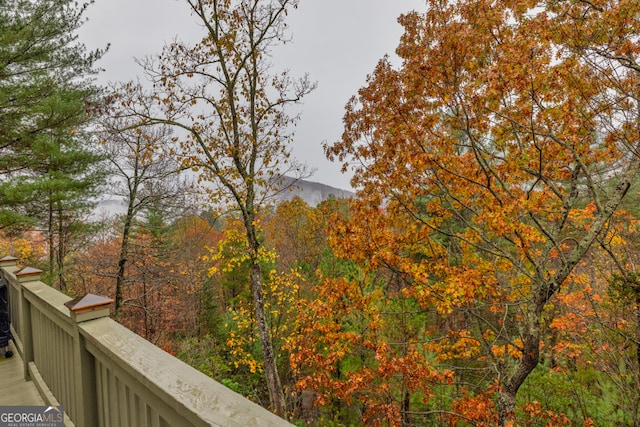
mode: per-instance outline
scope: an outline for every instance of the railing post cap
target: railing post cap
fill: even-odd
[[[98,318],[109,316],[109,306],[113,301],[111,298],[93,294],[85,294],[87,295],[77,297],[63,304],[70,310],[72,318],[77,322],[81,322]]]
[[[31,267],[25,267],[15,273],[15,274],[19,282],[21,283],[33,281],[40,281],[40,276],[43,270]]]
[[[8,255],[2,258],[0,258],[0,267],[5,267],[16,266],[17,264],[18,258],[13,256]]]

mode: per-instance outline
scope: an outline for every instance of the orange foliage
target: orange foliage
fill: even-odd
[[[199,258],[205,251],[205,243],[211,244],[218,238],[216,232],[203,220],[197,217],[190,217],[180,220],[172,230],[171,235],[164,240],[157,238],[146,228],[139,225],[132,238],[133,243],[128,256],[125,285],[123,291],[123,308],[118,320],[133,331],[166,349],[172,348],[173,334],[187,335],[199,331],[198,316],[201,309],[199,292],[206,277],[206,266],[202,264]],[[76,260],[72,278],[71,290],[76,294],[93,293],[114,297],[116,280],[121,238],[107,234],[103,239],[94,241]]]
[[[552,411],[543,409],[539,402],[533,401],[535,402],[529,402],[524,406],[524,410],[531,421],[524,424],[527,426],[536,425],[536,426],[540,425],[540,421],[545,422],[545,427],[553,427],[568,426],[572,424],[565,414],[557,414]],[[588,420],[585,425],[589,425]],[[533,420],[535,420],[535,425],[533,421]]]
[[[459,421],[472,421],[474,426],[479,427],[489,427],[497,425],[498,415],[493,398],[495,394],[497,387],[490,387],[485,392],[475,395],[469,395],[468,390],[464,388],[461,391],[462,397],[455,400],[452,406],[452,411],[458,415],[449,415],[449,425],[452,427],[457,426]]]
[[[290,349],[291,353],[290,362],[298,379],[297,386],[302,390],[316,392],[316,405],[324,406],[337,399],[349,406],[357,403],[363,408],[362,421],[365,425],[402,425],[402,391],[415,393],[425,404],[433,394],[431,390],[435,384],[451,382],[453,376],[450,371],[436,369],[429,360],[428,354],[419,342],[411,340],[401,344],[391,342],[388,330],[390,326],[384,316],[385,298],[380,289],[370,288],[354,280],[338,279],[327,279],[316,288],[317,296],[312,300],[306,302],[305,309],[299,316],[299,335],[291,340]]]

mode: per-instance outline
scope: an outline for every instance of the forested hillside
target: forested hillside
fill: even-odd
[[[324,187],[289,192],[290,186],[312,180],[309,168],[291,158],[296,108],[316,87],[307,77],[297,78],[272,63],[271,50],[288,40],[287,13],[306,4],[295,0],[180,0],[197,21],[203,38],[193,45],[176,40],[139,61],[143,78],[97,88],[95,62],[108,51],[87,52],[77,34],[86,7],[67,0],[0,0],[0,256],[15,255],[25,265],[42,268],[50,285],[74,296],[90,292],[114,298],[112,316],[120,323],[232,389],[301,426],[640,426],[640,251],[638,198],[640,174],[640,2],[633,0],[483,0],[425,1],[425,9],[398,17],[405,32],[398,45],[399,66],[383,57],[345,108],[342,139],[323,145],[327,157],[353,174],[354,194]],[[120,201],[117,215],[96,216],[96,202],[106,198]]]

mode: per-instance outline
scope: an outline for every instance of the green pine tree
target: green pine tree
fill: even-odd
[[[76,33],[84,21],[83,17],[87,4],[81,6],[70,0],[0,0],[0,227],[36,226],[44,231],[50,246],[49,270],[64,289],[63,269],[64,259],[74,236],[85,227],[82,220],[90,208],[90,202],[103,179],[98,167],[101,157],[92,152],[90,143],[90,127],[100,108],[100,89],[93,84],[93,78],[97,72],[93,65],[105,51],[87,52],[85,46],[78,42]]]

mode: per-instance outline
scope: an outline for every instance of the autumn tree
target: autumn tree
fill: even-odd
[[[549,306],[599,236],[638,175],[640,143],[638,89],[640,81],[640,3],[625,1],[461,1],[446,2],[431,0],[425,14],[411,13],[399,19],[406,29],[397,51],[404,63],[396,70],[387,59],[381,61],[367,83],[347,106],[343,139],[326,149],[328,154],[354,169],[353,183],[362,199],[352,220],[342,230],[342,251],[392,267],[410,283],[405,292],[417,298],[425,308],[435,308],[444,316],[457,314],[459,321],[449,324],[444,342],[457,347],[463,340],[478,350],[498,384],[498,424],[505,425],[515,418],[517,392],[540,360],[543,324],[551,320]],[[382,216],[387,226],[372,218]]]
[[[412,283],[394,264],[411,244],[412,234],[401,234],[396,230],[389,232],[385,218],[375,210],[367,215],[367,221],[360,221],[359,201],[345,202],[334,200],[320,206],[326,218],[328,241],[331,249],[324,252],[319,264],[318,277],[310,292],[304,295],[298,320],[300,331],[291,341],[291,363],[300,393],[308,397],[302,401],[301,416],[309,421],[362,425],[422,425],[431,421],[436,425],[446,423],[448,411],[436,405],[441,400],[453,400],[450,384],[454,376],[449,368],[455,356],[466,353],[466,344],[470,339],[461,336],[457,348],[446,347],[439,355],[430,344],[443,342],[446,338],[439,335],[439,319],[434,307],[423,307],[411,291]],[[318,407],[314,412],[308,407],[310,399]]]
[[[174,159],[162,151],[171,139],[171,129],[167,127],[141,128],[129,122],[106,118],[103,122],[103,153],[110,163],[111,177],[113,184],[110,194],[123,200],[126,206],[126,210],[122,217],[121,241],[120,252],[115,280],[115,299],[116,317],[122,305],[122,292],[127,280],[125,274],[127,265],[131,238],[136,223],[145,214],[152,210],[168,212],[177,210],[183,213],[189,208],[188,197],[189,192],[187,182],[178,176],[179,165]]]
[[[201,332],[209,326],[203,319],[208,313],[201,313],[204,306],[203,291],[207,284],[207,264],[200,261],[200,256],[207,253],[206,245],[217,240],[219,231],[205,220],[197,216],[183,212],[178,218],[172,217],[170,223],[165,223],[161,215],[147,213],[136,219],[130,231],[125,267],[118,321],[143,337],[169,351],[175,350],[181,338],[200,337]],[[116,216],[111,219],[111,224],[94,235],[81,253],[74,255],[69,289],[76,294],[94,293],[114,297],[115,290],[113,284],[120,270],[119,262],[122,249],[122,220]]]
[[[242,219],[239,215],[225,217],[223,236],[215,247],[207,246],[207,254],[201,258],[210,266],[209,273],[218,296],[218,303],[222,312],[220,317],[224,320],[222,329],[232,373],[246,389],[248,384],[253,384],[251,395],[260,401],[268,400],[268,393],[261,381],[256,381],[264,372],[265,364],[258,337],[254,332],[257,327],[257,320],[252,305],[251,284],[246,281],[247,273],[252,267],[253,260],[248,256],[246,236]],[[292,384],[288,362],[287,343],[298,333],[297,322],[297,315],[300,311],[302,302],[300,290],[305,280],[298,270],[293,268],[279,270],[277,264],[278,254],[265,245],[260,249],[258,261],[260,263],[264,288],[263,293],[265,313],[281,378],[281,383],[287,396],[292,396]],[[289,416],[293,411],[293,399],[289,399]],[[261,231],[262,220],[256,224]]]
[[[119,244],[117,233],[119,226],[114,218],[110,224],[105,223],[98,232],[94,233],[90,242],[82,250],[72,255],[73,260],[68,270],[69,276],[68,282],[71,293],[78,295],[91,293],[108,296],[113,295],[113,279],[116,269]]]
[[[638,271],[638,262],[640,258],[640,249],[637,238],[639,222],[637,208],[637,194],[624,203],[629,210],[622,211],[615,219],[610,221],[607,232],[600,236],[598,249],[592,257],[595,261],[591,267],[589,284],[601,284],[593,291],[594,295],[587,299],[588,307],[581,312],[575,309],[570,300],[566,305],[577,311],[576,316],[592,315],[593,319],[588,326],[591,331],[587,334],[578,334],[572,339],[588,343],[587,352],[597,355],[593,363],[613,381],[616,399],[612,399],[618,407],[624,408],[620,423],[635,425],[640,424],[640,374],[640,294],[640,275]]]
[[[256,228],[256,218],[270,196],[280,190],[280,178],[287,173],[305,172],[289,158],[290,127],[295,121],[287,107],[297,103],[314,88],[306,78],[300,80],[292,79],[286,71],[280,74],[272,72],[269,60],[272,46],[285,41],[285,18],[288,11],[298,6],[296,0],[273,1],[269,0],[184,0],[204,32],[202,40],[192,45],[176,41],[166,46],[162,54],[140,62],[153,85],[150,95],[136,90],[135,85],[129,85],[122,101],[123,113],[136,117],[145,125],[159,124],[172,126],[182,133],[174,139],[177,145],[173,153],[183,166],[198,172],[210,203],[215,207],[226,205],[240,212],[246,232],[248,255],[251,261],[250,278],[257,327],[264,356],[265,374],[272,407],[280,415],[285,415],[285,403],[264,308],[262,274],[258,259],[262,244]]]
[[[203,336],[216,326],[212,319],[218,319],[220,314],[211,308],[223,306],[218,299],[219,294],[212,291],[213,284],[208,274],[208,264],[201,259],[208,253],[207,247],[215,245],[222,237],[216,220],[206,221],[206,214],[200,216],[188,215],[175,221],[170,230],[169,243],[172,249],[172,258],[176,274],[175,279],[178,291],[181,295],[180,302],[174,313],[175,322],[187,325],[182,330],[187,331],[192,335],[199,338]]]

